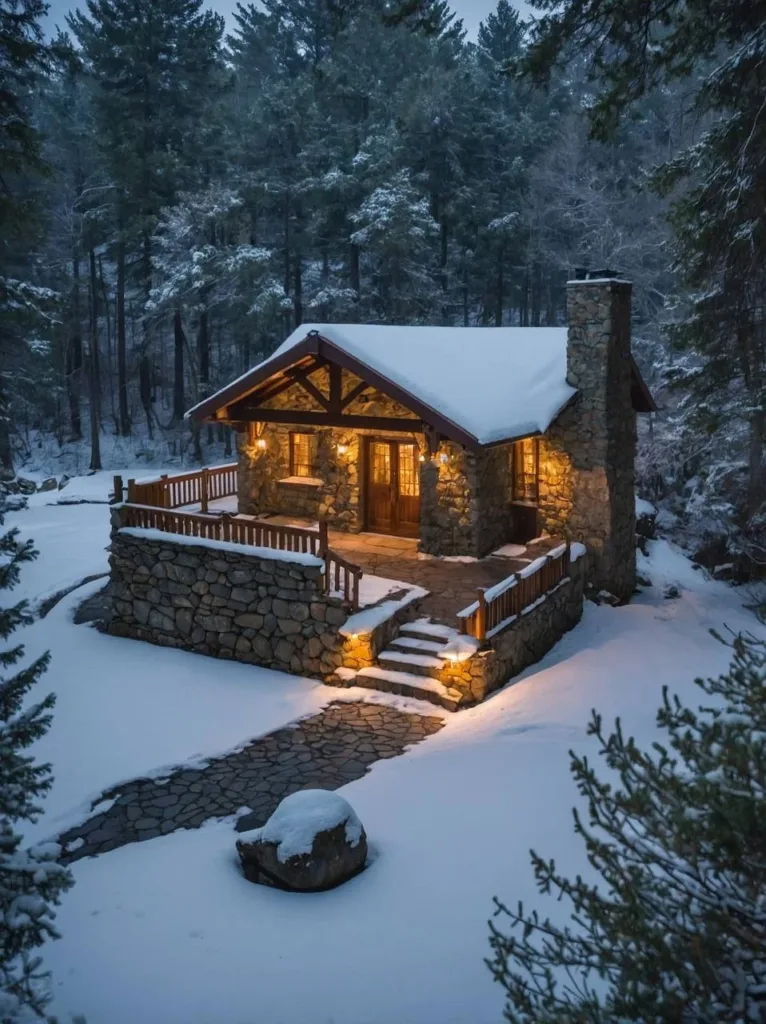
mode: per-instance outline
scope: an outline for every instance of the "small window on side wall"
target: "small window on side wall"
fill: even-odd
[[[301,477],[308,478],[313,476],[313,435],[306,433],[290,432],[289,475],[293,477]]]
[[[513,444],[513,501],[537,504],[538,500],[538,471],[539,459],[537,438],[526,438]]]

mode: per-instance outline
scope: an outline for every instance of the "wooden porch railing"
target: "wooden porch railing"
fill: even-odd
[[[127,500],[131,505],[150,506],[162,509],[172,509],[199,503],[204,514],[208,511],[209,502],[237,494],[237,463],[202,469],[172,476],[165,474],[156,479],[138,482],[134,479],[129,479],[125,488],[122,476],[114,476],[114,500],[117,504]]]
[[[249,547],[257,547],[316,556],[325,562],[324,587],[325,593],[337,593],[356,611],[359,605],[359,583],[362,573],[360,568],[329,549],[327,521],[320,521],[316,530],[300,527],[285,526],[225,513],[219,516],[214,516],[177,511],[159,507],[135,504],[124,504],[119,510],[119,522],[121,527],[158,530],[170,534],[234,543]]]
[[[520,615],[522,611],[542,599],[569,575],[569,544],[565,543],[491,588],[477,590],[477,600],[458,614],[458,628],[460,632],[474,637],[483,642],[493,632]]]

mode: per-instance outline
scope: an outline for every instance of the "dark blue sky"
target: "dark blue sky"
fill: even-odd
[[[496,0],[451,0],[452,9],[462,18],[471,37],[474,37],[479,24],[496,6]],[[63,26],[66,13],[72,8],[78,6],[77,0],[49,0],[50,10],[46,27],[52,30],[57,23]],[[228,15],[235,6],[236,0],[215,0],[209,5],[224,15]],[[523,2],[516,5],[522,8],[526,7]]]

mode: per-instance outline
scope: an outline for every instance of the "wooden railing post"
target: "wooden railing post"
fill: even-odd
[[[123,503],[123,483],[122,476],[116,474],[113,479],[114,493],[114,503]]]
[[[319,546],[318,553],[319,557],[324,557],[328,549],[328,523],[326,519],[321,519],[318,524],[319,528]]]
[[[201,470],[200,487],[200,492],[201,512],[204,514],[208,512],[209,490],[209,470],[205,467]]]
[[[135,503],[135,494],[136,484],[135,479],[129,479],[127,486],[127,497],[128,503]]]
[[[478,607],[476,613],[476,638],[481,642],[486,641],[487,613],[487,609],[484,588],[477,588],[477,595]]]

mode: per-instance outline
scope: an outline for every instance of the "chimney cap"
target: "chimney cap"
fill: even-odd
[[[575,268],[574,275],[574,280],[595,280],[620,279],[620,274],[616,271],[609,269],[590,270],[587,268]]]

